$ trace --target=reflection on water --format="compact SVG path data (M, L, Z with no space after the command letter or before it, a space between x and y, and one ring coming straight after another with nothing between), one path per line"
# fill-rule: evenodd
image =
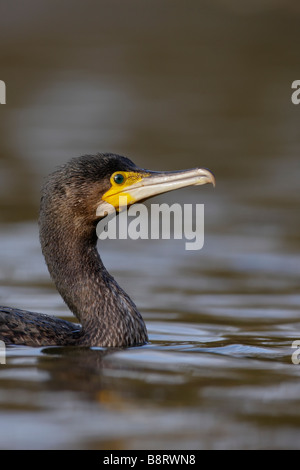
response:
M203 251L191 256L183 249L184 241L162 241L157 244L150 241L109 241L101 243L101 252L107 266L138 304L147 323L151 342L147 346L125 350L109 350L81 348L35 348L7 347L7 365L0 370L1 393L0 397L5 429L0 430L1 445L5 448L98 448L102 449L131 448L282 448L299 447L299 366L291 364L292 341L299 338L299 311L300 297L296 290L299 274L299 256L273 253L273 243L257 260L238 249L243 246L243 236L236 237L232 252L221 253L216 244L220 237L212 234ZM23 235L22 243L16 244L15 224L3 226L0 246L5 247L0 270L2 285L0 292L1 302L38 311L57 314L69 320L73 319L49 281L39 248L35 224L18 225Z
M299 426L300 366L291 363L292 341L300 338L299 313L300 246L299 191L299 109L290 103L290 85L297 78L299 31L299 9L279 0L273 8L270 2L190 2L190 9L177 0L142 4L133 0L119 5L116 12L114 2L72 2L72 17L65 1L58 15L51 2L44 10L36 0L29 0L23 14L16 17L15 8L8 4L4 22L0 14L2 62L0 76L7 83L7 104L0 107L0 303L74 320L51 283L40 251L36 222L40 187L44 175L69 158L86 152L113 151L130 156L139 166L155 169L179 169L206 165L216 174L217 188L192 188L159 197L160 202L205 203L205 247L199 252L186 252L182 240L107 240L99 245L104 263L140 308L149 329L150 343L144 347L119 350L9 347L6 351L7 365L0 364L0 448L190 449L213 448L299 448L300 436Z

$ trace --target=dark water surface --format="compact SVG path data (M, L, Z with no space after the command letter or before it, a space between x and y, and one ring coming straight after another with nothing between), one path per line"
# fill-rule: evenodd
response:
M139 449L300 448L300 365L292 363L292 341L300 339L300 202L299 109L291 103L291 82L299 78L299 8L284 2L154 2L73 2L70 17L70 2L39 2L30 0L25 8L21 2L6 3L5 23L1 14L0 78L7 83L7 104L0 107L0 304L48 313L74 320L50 281L39 246L37 223L39 190L43 177L57 165L81 153L112 151L130 156L138 165L153 169L178 169L204 165L216 174L216 189L206 186L186 189L156 198L156 202L205 203L205 244L201 251L185 251L185 240L107 240L98 244L105 265L134 300L146 320L151 344L126 350L8 347L5 365L0 363L0 449Z

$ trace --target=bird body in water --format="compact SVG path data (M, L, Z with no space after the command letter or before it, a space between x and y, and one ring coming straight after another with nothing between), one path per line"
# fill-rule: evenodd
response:
M42 189L39 222L41 248L51 276L61 296L81 324L77 324L41 313L34 313L9 307L0 307L0 339L6 343L32 346L73 345L108 347L127 347L145 344L148 340L147 330L144 321L135 304L106 270L98 253L96 227L98 222L112 211L121 211L120 196L126 196L128 206L134 203L158 194L191 185L214 183L214 177L209 170L200 168L175 172L155 172L139 168L128 158L113 154L99 154L77 157L60 167L49 176Z

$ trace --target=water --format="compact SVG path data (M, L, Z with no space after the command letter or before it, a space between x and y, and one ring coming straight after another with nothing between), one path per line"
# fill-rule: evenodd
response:
M226 4L190 2L191 8L183 8L181 2L152 2L142 8L132 0L130 8L89 1L72 7L72 18L64 2L58 19L51 2L45 11L33 0L17 19L15 9L7 5L1 48L5 53L0 78L7 82L7 104L0 107L0 258L0 304L56 315L75 322L50 280L39 246L37 223L39 188L45 174L74 155L111 150L131 157L138 165L153 169L180 169L203 165L215 172L217 187L193 187L159 197L154 202L205 203L205 242L202 251L186 252L184 240L108 240L98 245L105 265L137 304L148 326L150 344L125 350L7 347L5 365L0 364L0 449L215 449L300 448L300 365L292 363L293 341L300 340L300 274L299 109L290 102L290 85L297 77L299 30L299 10L283 3L273 7L267 2L240 6L229 0ZM53 37L52 25L54 19L58 30Z
M299 255L281 254L264 249L262 254L244 253L242 249L248 238L242 235L235 237L231 253L232 241L228 240L227 250L218 248L219 234L206 234L207 242L202 251L192 254L184 250L184 241L106 241L100 248L107 266L139 306L149 329L150 345L118 351L107 351L99 349L38 348L12 347L7 349L7 364L0 369L1 393L1 421L6 424L0 431L1 446L5 448L61 448L114 449L145 448L149 449L234 448L296 448L299 442L299 367L291 362L292 341L299 338L299 312L300 296L296 288L299 277ZM8 304L57 315L70 320L74 320L51 284L40 251L35 223L2 226L1 300ZM17 244L21 234L23 243Z

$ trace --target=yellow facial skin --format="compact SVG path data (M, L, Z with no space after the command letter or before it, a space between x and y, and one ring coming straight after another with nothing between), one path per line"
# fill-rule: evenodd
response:
M137 201L135 199L128 191L132 185L144 180L142 179L146 177L150 174L148 173L129 172L123 171L118 171L112 174L110 179L111 185L110 189L102 196L102 200L108 203L114 207L118 212L121 208L120 203L120 197L122 198L121 203L128 206Z

